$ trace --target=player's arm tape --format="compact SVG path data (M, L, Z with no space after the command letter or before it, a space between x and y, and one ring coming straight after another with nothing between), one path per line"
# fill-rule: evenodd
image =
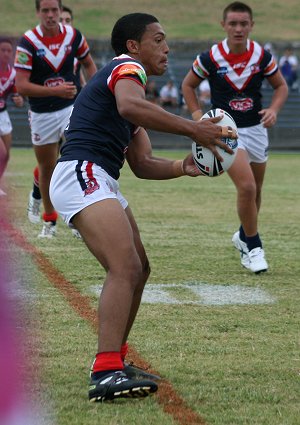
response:
M231 138L236 139L237 137L237 131L231 127L229 126L222 127L224 126L221 127L222 133L222 137Z
M175 160L172 165L174 173L174 177L179 177L185 175L183 164L183 160Z
M195 111L191 114L194 121L196 121L200 120L203 114L201 110L197 110Z

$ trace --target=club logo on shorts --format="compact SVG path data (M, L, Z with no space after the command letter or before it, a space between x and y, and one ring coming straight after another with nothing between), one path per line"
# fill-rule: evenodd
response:
M36 142L40 141L41 139L40 135L36 133L34 133L33 136L33 140Z
M100 186L96 180L97 179L93 178L86 182L86 186L87 186L85 190L84 191L84 196L90 195L91 194L100 188Z

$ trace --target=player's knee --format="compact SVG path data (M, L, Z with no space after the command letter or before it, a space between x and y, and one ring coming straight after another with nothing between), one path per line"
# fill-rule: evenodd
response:
M247 181L249 182L244 182L241 186L240 184L239 191L240 195L248 199L256 198L256 185L254 181Z

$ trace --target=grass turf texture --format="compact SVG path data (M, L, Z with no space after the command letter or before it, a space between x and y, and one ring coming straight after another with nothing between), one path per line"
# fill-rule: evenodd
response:
M214 178L183 178L161 182L137 180L126 165L120 180L122 193L127 197L137 219L152 267L150 283L163 283L202 282L210 284L237 285L263 289L275 298L276 303L265 305L196 306L186 303L180 305L142 304L139 314L129 341L152 366L170 381L189 406L205 419L207 424L228 425L264 424L269 425L297 425L299 418L299 301L298 292L300 268L298 251L300 239L299 222L300 199L299 194L300 154L272 154L269 161L263 193L263 202L260 217L260 228L270 266L268 273L256 276L241 268L237 252L231 245L231 237L238 225L235 207L235 191L227 175ZM37 354L32 368L38 369L43 390L39 402L58 425L77 424L105 424L116 425L138 423L174 425L174 420L162 411L155 398L111 405L92 405L87 402L88 370L96 349L96 336L90 325L76 315L60 294L34 266L29 255L12 246L15 272L34 297L24 298L34 314L31 324L28 344ZM103 282L104 273L80 240L73 239L70 230L59 220L57 238L49 241L36 239L40 227L27 223L26 210L28 193L32 183L32 172L35 162L32 149L13 149L6 178L11 220L26 236L30 243L39 248L81 293L90 297L92 305L96 308L97 298L89 288ZM186 153L172 151L155 154L175 158L182 158ZM40 389L40 383L34 381L32 391ZM177 298L185 299L178 288Z
M126 2L119 0L104 0L100 2L96 0L73 0L67 3L73 10L75 17L75 26L81 29L87 37L96 38L109 38L115 21L124 14L135 12L145 12L156 15L166 31L169 38L176 38L198 40L212 40L223 38L224 34L219 23L222 18L222 12L224 8L231 1L214 0L209 2L189 0L183 2L179 0L162 0L158 1L146 0L133 0ZM255 25L254 30L254 38L263 42L283 40L299 40L299 26L300 4L298 0L288 0L284 2L277 0L266 0L262 2L258 0L253 0L248 4L253 8ZM1 14L6 19L2 19L0 32L7 35L20 36L23 32L37 24L34 1L14 0L1 0Z

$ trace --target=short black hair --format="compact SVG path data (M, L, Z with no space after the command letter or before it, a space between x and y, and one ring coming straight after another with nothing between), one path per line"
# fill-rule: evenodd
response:
M146 26L152 23L159 22L155 16L149 14L143 13L132 13L123 16L116 22L113 28L111 36L111 45L117 56L128 52L127 46L126 44L128 40L134 40L139 42L146 30Z
M232 3L227 6L226 7L223 12L223 20L225 21L229 12L244 12L249 14L252 21L253 17L253 13L251 7L244 3L236 1Z
M39 11L40 9L40 4L42 0L35 0L36 10ZM62 0L58 0L58 5L61 10L62 8Z
M72 21L73 19L73 13L72 9L66 6L62 5L62 12L66 12L70 14Z
M11 39L7 37L0 37L0 44L4 43L8 43L9 44L12 46L13 46L13 43Z

